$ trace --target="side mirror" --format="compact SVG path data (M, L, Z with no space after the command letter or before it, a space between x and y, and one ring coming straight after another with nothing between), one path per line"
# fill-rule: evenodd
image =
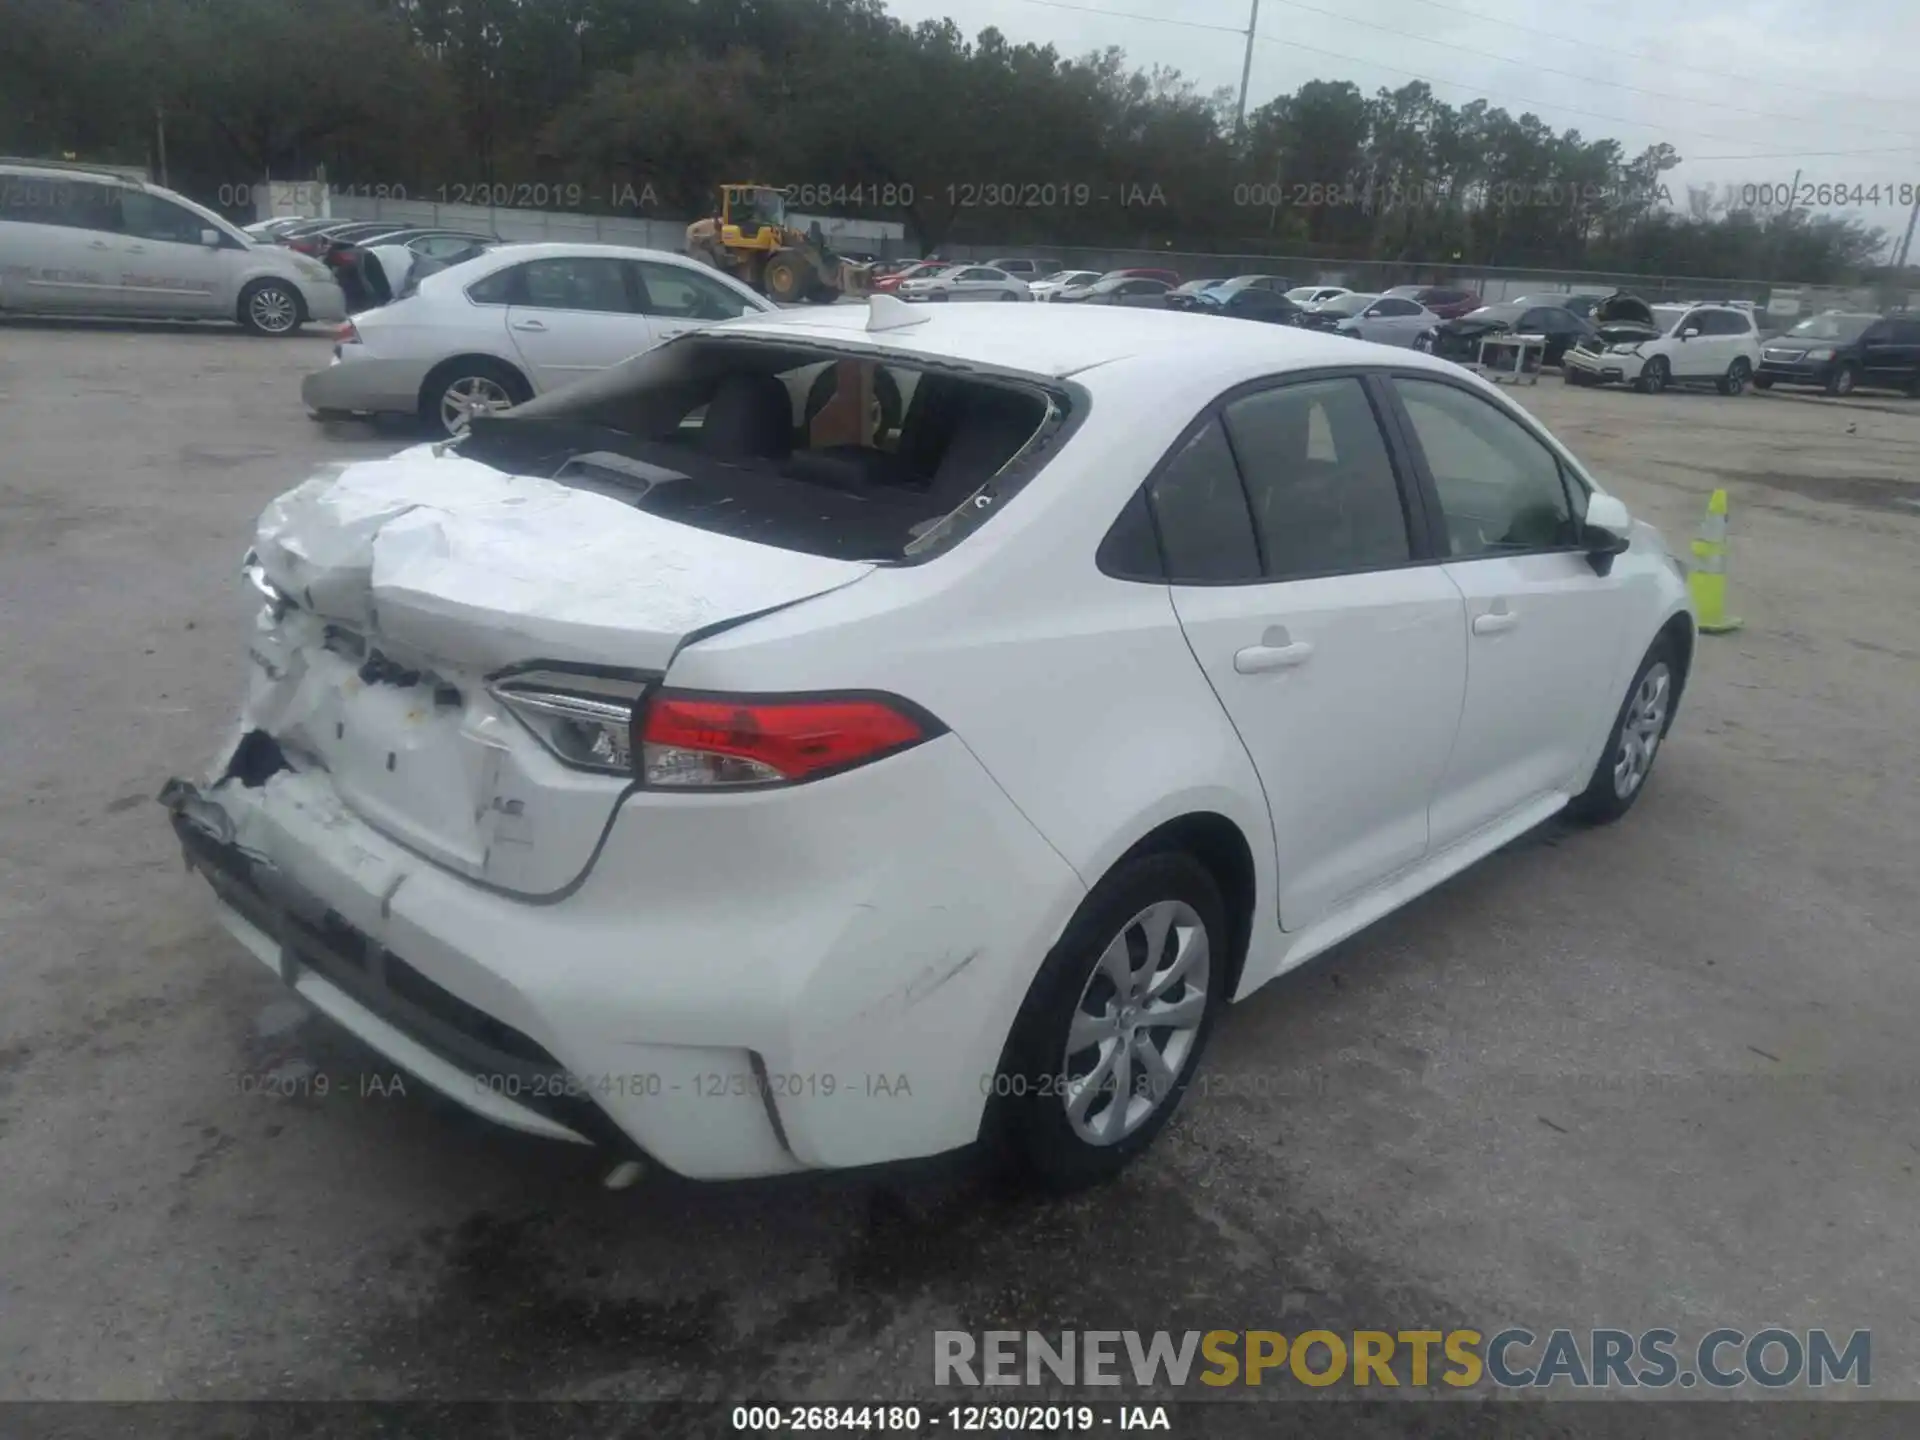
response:
M1624 502L1612 495L1596 493L1589 497L1587 513L1582 529L1582 540L1595 573L1601 576L1609 575L1615 557L1627 551L1631 543L1632 518Z
M222 242L221 232L212 228L203 228L200 232L200 243L206 248L219 248Z

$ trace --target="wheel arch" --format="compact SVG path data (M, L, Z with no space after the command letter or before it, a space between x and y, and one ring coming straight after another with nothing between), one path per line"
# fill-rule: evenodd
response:
M416 397L416 406L424 406L432 388L444 382L444 377L457 366L479 363L508 371L520 382L529 399L539 394L525 370L515 362L492 352L481 350L468 350L447 357L435 363L422 378Z
M1655 643L1665 640L1674 646L1677 673L1675 679L1673 700L1668 713L1666 729L1670 730L1687 686L1696 649L1696 628L1692 617L1685 609L1676 612L1667 619L1656 634Z
M1107 873L1141 856L1155 853L1180 852L1191 855L1211 873L1221 892L1230 924L1229 951L1224 992L1230 1000L1236 995L1251 946L1257 904L1258 880L1253 849L1239 823L1216 811L1196 809L1160 823L1134 843L1109 867Z

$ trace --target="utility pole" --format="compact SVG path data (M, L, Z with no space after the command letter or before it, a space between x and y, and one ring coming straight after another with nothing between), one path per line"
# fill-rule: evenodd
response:
M1243 134L1244 128L1251 68L1256 38L1256 28L1260 0L1252 0L1249 20L1246 32L1246 43L1239 92L1236 125L1236 138Z
M1904 237L1898 248L1894 263L1895 270L1906 268L1911 256L1911 249L1916 226L1916 221L1920 221L1920 194L1917 194Z

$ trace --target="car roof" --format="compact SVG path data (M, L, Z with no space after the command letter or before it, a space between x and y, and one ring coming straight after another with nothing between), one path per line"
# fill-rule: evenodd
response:
M1138 376L1160 371L1171 379L1202 373L1222 387L1263 376L1326 365L1351 365L1366 352L1344 337L1286 327L1240 326L1223 326L1215 319L1178 312L1117 307L909 307L912 322L869 332L870 306L842 305L762 313L727 322L709 333L750 335L767 339L838 345L898 355L903 362L947 362L1056 380L1074 377L1096 389L1095 371ZM1381 363L1456 373L1456 366L1405 350L1381 351Z

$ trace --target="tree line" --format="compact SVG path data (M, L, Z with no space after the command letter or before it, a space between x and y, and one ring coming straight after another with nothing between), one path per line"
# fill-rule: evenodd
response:
M1450 106L1421 81L1368 95L1347 81L1312 81L1236 120L1231 92L1204 92L1171 69L1133 66L1119 48L1073 57L987 29L970 41L950 19L905 26L878 0L0 0L0 152L162 166L174 188L214 204L263 179L326 179L348 191L450 200L476 195L569 198L564 207L685 219L709 211L719 182L755 180L790 186L816 211L903 220L923 251L956 242L1135 247L1848 283L1885 248L1886 236L1855 221L1671 195L1663 179L1682 158L1666 143L1635 152L1478 101Z

